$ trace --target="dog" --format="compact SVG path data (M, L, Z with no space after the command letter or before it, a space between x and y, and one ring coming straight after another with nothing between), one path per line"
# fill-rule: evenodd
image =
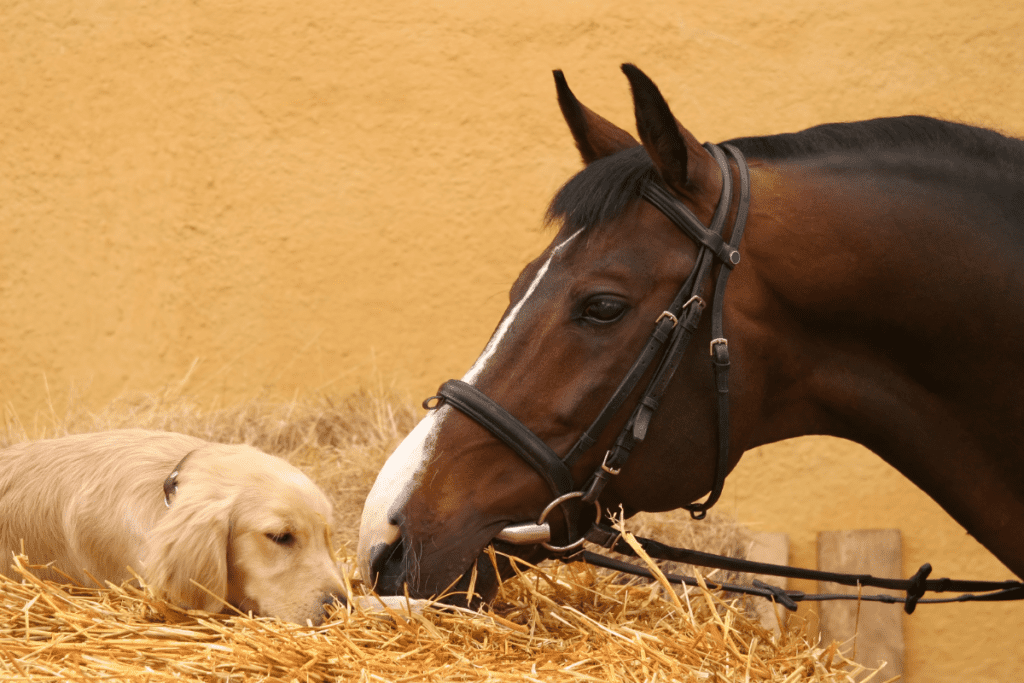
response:
M16 444L0 451L0 572L12 577L12 555L24 552L33 564L49 564L54 570L40 570L42 578L63 580L59 572L86 586L94 580L119 584L132 578L133 569L157 596L185 608L221 612L231 607L300 624L322 622L327 604L346 600L343 583L332 554L328 528L333 508L325 495L306 475L282 459L248 446L213 443L179 433L125 429Z

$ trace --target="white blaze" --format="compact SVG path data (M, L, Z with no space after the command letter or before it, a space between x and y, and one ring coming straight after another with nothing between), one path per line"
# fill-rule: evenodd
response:
M390 456L379 473L365 503L361 518L357 560L361 575L366 581L370 576L370 552L381 544L390 545L399 540L401 533L399 526L391 523L405 506L415 486L419 474L429 460L436 437L437 427L451 408L443 405L440 409L429 412ZM556 247L538 271L526 292L500 324L480 356L463 378L464 382L472 384L485 368L487 363L497 350L524 304L535 291L554 257L583 230L579 230Z

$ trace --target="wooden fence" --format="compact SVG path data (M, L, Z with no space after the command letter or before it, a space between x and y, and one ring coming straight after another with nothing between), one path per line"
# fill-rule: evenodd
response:
M839 642L841 650L848 658L873 668L886 661L885 667L873 680L884 681L903 675L904 661L903 609L898 605L853 601L825 601L818 604L819 627L822 643ZM827 571L850 573L864 573L887 578L902 578L902 539L898 529L869 529L819 532L817 542L818 568ZM789 539L785 533L760 533L756 535L747 559L786 565L789 558ZM785 623L786 609L764 601L757 601L755 606L765 627L778 633L780 625ZM818 593L857 593L857 589L822 581L818 586ZM762 576L760 580L787 588L787 579ZM872 588L870 592L888 592Z

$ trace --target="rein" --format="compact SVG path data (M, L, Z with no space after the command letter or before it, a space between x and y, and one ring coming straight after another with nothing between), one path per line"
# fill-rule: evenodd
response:
M733 180L726 153L713 143L704 144L722 171L722 191L710 225L706 227L688 208L653 181L640 194L700 246L694 267L669 307L659 315L644 348L601 411L566 455L561 458L524 424L474 386L460 380L448 380L422 406L432 411L448 403L488 430L538 472L554 495L535 523L509 524L494 539L512 545L541 545L565 562L579 561L653 579L648 569L582 550L584 540L625 555L637 555L615 530L601 524L599 497L607 482L621 471L633 449L644 440L651 421L697 328L706 304L701 297L715 261L721 263L713 293L710 352L716 385L718 449L712 489L703 502L684 505L694 519L702 519L721 496L728 467L729 443L728 342L723 329L723 296L733 267L740 263L739 245L742 238L750 202L749 170L741 151L730 145L722 145L739 167L739 199L730 241L723 240L723 229L732 204ZM912 578L904 580L828 572L748 561L668 546L649 539L636 538L650 557L733 571L905 591L905 597L882 594L810 594L786 590L755 580L752 586L709 582L725 590L768 598L794 611L800 601L853 599L904 604L909 615L919 603L1010 600L1024 599L1024 582L928 580L931 566L925 563ZM570 469L586 451L590 450L666 344L667 348L628 420L601 463L581 489L576 489ZM561 506L568 540L565 545L553 545L548 515ZM594 504L597 512L596 520L583 535L577 532L580 504ZM957 597L922 599L924 592L964 592ZM697 586L693 578L665 575L670 582Z
M852 587L870 587L904 591L906 596L883 594L809 594L799 591L791 591L756 580L750 585L740 585L704 580L726 591L764 597L795 611L800 601L857 600L904 604L906 614L912 614L919 603L945 603L956 602L1024 600L1024 581L983 581L942 579L927 579L933 568L927 562L909 579L880 578L865 574L848 574L757 562L664 545L650 539L635 537L649 557L729 571L831 582ZM587 551L583 551L563 561L578 561L646 578L654 578L649 569ZM632 547L621 539L619 532L605 525L594 524L586 535L587 540L606 549L629 556L638 556ZM669 582L693 586L698 584L693 578L665 575ZM925 592L958 592L962 595L946 598L922 598Z

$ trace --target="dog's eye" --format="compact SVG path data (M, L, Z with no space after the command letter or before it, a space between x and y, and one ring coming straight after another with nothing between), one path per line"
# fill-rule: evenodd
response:
M290 532L286 532L278 534L268 532L264 535L278 545L287 546L291 546L295 540L294 536Z

